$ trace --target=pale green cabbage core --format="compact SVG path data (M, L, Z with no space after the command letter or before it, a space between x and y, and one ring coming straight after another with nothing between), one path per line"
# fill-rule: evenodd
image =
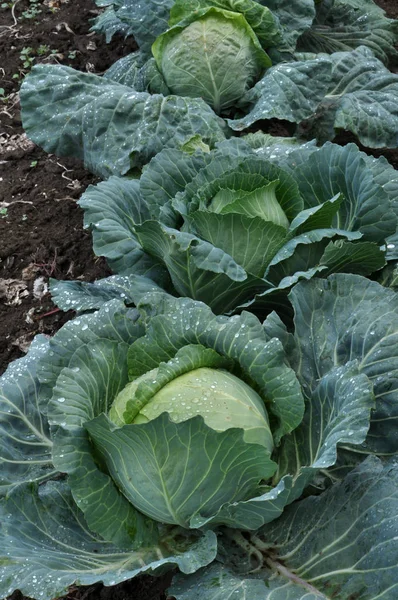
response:
M266 221L270 221L287 229L289 228L289 221L285 213L280 205L276 196L276 189L279 181L275 180L252 191L221 189L213 198L209 206L210 211L223 214L232 213L242 214L249 217L259 217Z
M164 412L169 413L171 420L178 423L198 415L202 416L206 424L213 429L221 432L233 427L238 427L244 429L244 440L248 443L256 443L265 446L271 454L273 447L273 439L264 402L260 396L247 384L235 376L226 371L205 367L201 367L175 378L154 395L133 420L135 424L145 423L154 419ZM118 425L124 425L123 415L127 402L133 397L138 385L148 377L156 377L156 369L127 385L116 398L109 413L109 418Z
M205 16L193 22L184 28L176 27L158 37L152 48L153 55L171 93L181 96L200 97L214 109L218 114L224 110L235 105L262 75L265 68L271 66L271 61L260 45L253 31L241 14L225 11L211 9Z

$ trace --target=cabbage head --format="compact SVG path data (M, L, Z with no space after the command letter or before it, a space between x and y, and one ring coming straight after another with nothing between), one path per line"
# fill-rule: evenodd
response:
M76 478L76 465L81 469L81 435L88 441L92 448L86 456L88 472L97 464L97 483L104 495L102 484L118 499L158 522L178 525L184 528L196 528L195 522L214 517L224 505L247 500L256 495L263 484L271 481L277 470L274 453L283 438L298 426L303 416L304 402L300 386L293 370L285 364L283 348L278 340L269 340L258 320L249 314L238 317L217 317L203 304L187 299L172 299L161 293L150 294L135 325L137 337L116 348L99 340L85 357L78 374L70 370L71 379L65 372L59 379L49 406L50 421L61 428L57 435L55 454L58 467L69 474L74 493L82 499L93 493L89 479ZM95 359L102 360L100 353L108 357L110 352L115 354L100 378L109 377L105 383L96 383L95 389L80 380L91 370L96 378ZM113 502L102 510L111 514ZM151 312L151 317L146 320L145 311ZM83 429L76 436L76 427Z
M395 233L398 220L393 198L378 182L363 154L353 144L344 148L330 143L319 149L311 145L302 149L281 142L279 153L271 146L266 157L252 150L241 140L227 140L208 153L200 148L192 154L182 151L164 149L145 169L139 183L130 184L132 189L149 210L133 226L120 216L123 203L118 201L115 208L107 209L105 195L111 192L112 181L99 185L104 198L92 188L79 202L87 211L86 220L93 224L94 237L106 252L104 231L109 228L106 239L112 240L113 226L119 225L121 236L130 241L131 250L140 247L148 256L164 265L177 294L205 302L217 313L228 313L240 308L248 308L264 316L271 310L290 312L287 293L297 281L340 271L369 275L386 264L386 240ZM133 262L125 260L122 269L117 265L115 271L124 274L139 271ZM108 212L98 225L99 206ZM276 164L278 156L282 164Z
M262 77L266 68L271 67L271 61L261 44L273 43L279 36L279 28L274 18L268 9L252 2L244 3L248 14L240 12L242 3L234 1L210 2L203 1L195 3L201 5L194 10L190 1L184 7L178 1L171 12L171 23L177 23L157 38L152 47L153 56L168 88L172 94L191 97L200 97L219 114L237 105L246 92ZM250 22L259 29L258 33L251 27ZM261 38L264 29L269 35Z
M210 599L216 578L223 598L231 585L243 587L254 581L264 598L273 573L279 573L275 586L286 587L286 570L294 571L290 548L310 536L308 547L318 559L321 542L332 549L325 570L349 568L372 548L396 539L396 529L383 527L386 515L398 514L391 502L396 466L390 468L371 458L345 478L344 485L328 488L329 467L336 464L329 478L342 477L368 454L397 452L395 416L391 419L391 403L386 405L387 370L396 368L378 355L384 339L396 335L397 294L359 276L339 274L328 279L300 283L290 296L296 311L294 336L274 313L263 322L247 311L233 317L217 316L205 304L186 298L176 298L154 291L136 299L137 308L128 308L118 299L105 301L98 311L80 315L61 328L51 340L39 335L27 356L11 365L0 382L0 406L2 413L0 531L0 595L6 597L16 583L25 595L46 600L63 595L72 584L89 585L101 580L107 587L149 571L158 575L177 567L183 577L174 579L173 586L189 586L188 592L171 591L176 598L190 598L196 576L200 592ZM366 531L368 514L373 514L372 537L355 545L355 553L336 557L334 540L351 535L359 504L365 508L357 529ZM318 527L327 507L331 507L330 527ZM369 331L372 314L386 315ZM390 582L377 577L378 593ZM261 572L261 578L250 579L253 568ZM391 428L380 428L380 423L391 420ZM306 497L316 488L316 498ZM383 496L389 504L380 507ZM309 573L300 576L311 581Z

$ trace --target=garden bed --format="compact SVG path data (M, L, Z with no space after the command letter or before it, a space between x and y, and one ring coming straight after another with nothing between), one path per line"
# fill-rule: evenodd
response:
M33 337L38 333L53 334L68 320L74 316L74 312L65 313L57 309L51 301L47 287L49 278L91 281L105 277L111 273L104 259L95 257L92 250L91 234L82 228L83 214L76 202L87 186L97 182L98 178L83 168L79 160L49 155L27 140L22 130L17 92L21 81L33 64L55 62L69 65L79 70L101 74L119 58L135 49L134 41L117 36L106 46L101 35L90 33L90 21L99 11L92 0L50 0L46 2L19 0L12 13L8 8L0 8L0 53L2 60L3 77L2 82L3 96L0 103L0 375L12 360L24 355ZM164 600L171 576L156 579L144 576L111 588L98 585L71 589L65 600ZM368 155L383 156L398 170L398 150L371 150L361 147ZM397 0L378 0L378 4L393 18L398 18ZM279 123L272 123L273 134L286 136L290 133ZM340 134L335 141L343 145L355 139L351 134ZM26 598L16 591L9 599L18 600Z

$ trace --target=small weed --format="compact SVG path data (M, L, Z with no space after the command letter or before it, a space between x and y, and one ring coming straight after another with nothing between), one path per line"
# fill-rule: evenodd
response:
M46 55L54 55L60 52L56 49L51 49L50 46L43 44L37 48L29 47L24 47L20 52L20 59L22 63L22 68L19 73L13 74L12 79L19 79L27 73L25 72L30 70L35 62L37 57L42 57Z
M0 7L4 9L12 8L13 4L13 2L4 2L0 4Z
M36 167L38 163L38 161L37 160L33 160L32 162L31 160L30 167L32 168Z
M22 63L24 69L29 69L32 67L35 60L34 53L35 55L35 50L31 47L25 47L21 50L20 55L20 59Z
M46 45L47 44L42 44L37 48L36 53L38 56L42 56L50 52L50 46Z
M29 217L25 214L23 214L21 218L22 221L26 221L28 218Z
M0 103L1 101L4 105L7 104L10 99L10 96L6 95L5 89L1 87L0 88Z
M68 56L69 59L75 59L77 54L77 50L73 50L69 52L67 56Z
M7 216L8 210L6 207L2 207L4 208L0 208L0 214L1 218L5 218Z
M21 18L26 19L34 19L39 16L42 12L41 8L41 4L40 0L29 0L29 8L21 13Z

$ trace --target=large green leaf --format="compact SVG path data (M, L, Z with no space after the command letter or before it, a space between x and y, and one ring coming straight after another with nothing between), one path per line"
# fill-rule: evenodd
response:
M92 344L96 341L104 338L112 342L123 342L130 344L144 333L144 328L138 320L140 314L135 310L126 308L121 300L111 300L102 306L98 312L92 314L82 315L68 322L51 338L50 343L49 353L44 356L38 367L38 378L44 385L42 396L48 400L52 397L53 390L62 369L68 366L73 359L74 354L83 346Z
M211 243L201 240L194 235L169 228L156 221L149 221L135 228L136 235L145 251L163 262L168 270L174 287L179 295L186 296L206 302L216 313L223 313L232 310L240 299L243 300L267 286L261 279L246 273L243 267L221 248L214 247Z
M320 263L328 267L328 273L335 273L340 272L361 274L359 275L368 276L381 269L386 265L386 256L384 251L375 242L360 242L354 243L343 240L338 240L328 244L321 258Z
M298 2L293 2L290 0L259 0L259 3L268 7L279 20L283 28L284 34L284 39L287 47L294 50L297 39L305 30L309 29L315 16L315 8L313 0L301 0Z
M147 204L151 217L160 220L167 225L172 226L176 225L177 217L172 209L167 210L167 205L179 191L183 191L185 187L197 173L202 168L209 162L211 155L208 153L200 152L190 155L182 151L173 149L164 149L156 155L144 169L140 181L140 194Z
M332 226L334 216L335 216L344 200L344 196L340 192L332 198L323 202L317 206L313 206L302 211L298 215L290 224L289 230L293 232L296 236L315 229L324 229Z
M385 467L376 459L368 459L339 484L335 485L319 496L306 498L287 508L282 517L253 534L242 536L237 532L225 531L219 539L220 550L218 562L187 577L177 574L169 591L178 600L319 600L356 598L360 600L395 599L397 592L398 516L398 469L394 460Z
M115 6L110 5L96 18L92 27L91 30L104 35L107 43L110 42L115 34L121 34L125 36L130 35L131 31L129 25L120 20L115 10ZM110 2L106 4L111 4Z
M215 562L205 569L199 570L196 574L186 577L178 575L174 578L169 593L178 600L328 600L328 598L309 585L304 585L299 582L290 582L287 578L272 572L255 575L239 573L238 569L233 569L219 562Z
M139 544L149 533L150 527L120 493L108 475L100 470L94 458L87 434L83 427L86 421L109 409L110 405L117 394L127 383L127 347L143 333L143 326L134 322L138 316L137 312L126 309L121 301L113 300L103 305L98 312L88 315L83 315L66 324L51 340L49 352L41 361L39 378L49 386L47 392L51 399L48 405L48 419L58 428L54 438L53 461L61 472L68 473L74 499L85 515L91 529L106 539L119 544Z
M182 573L190 574L214 560L217 546L216 535L212 532L201 533L185 531L179 528L164 530L163 543L151 545L135 551L127 546L114 546L89 531L83 515L74 502L67 484L63 482L51 482L41 486L27 485L18 486L4 504L0 506L1 522L0 541L0 596L5 597L11 594L16 587L25 595L46 600L66 594L71 585L89 585L101 581L109 587L143 573L160 574L177 566Z
M353 143L343 147L333 144L327 143L320 149L310 155L306 161L294 168L294 173L306 207L319 205L340 192L344 198L332 223L336 227L351 231L356 230L362 232L366 240L383 243L388 236L395 232L397 225L397 217L389 196L382 186L376 182L372 172L362 154Z
M37 336L32 344L27 356L11 363L0 381L0 495L5 495L14 487L23 482L43 481L57 474L52 462L52 442L47 420L41 411L41 385L37 376L37 364L41 357L45 355L48 350L48 341L42 336Z
M105 79L109 79L132 88L138 91L148 91L141 75L141 69L145 63L145 59L141 52L137 51L125 56L113 63L110 68L106 70L103 76Z
M314 145L314 141L303 144L293 144L289 142L290 138L272 138L266 137L262 134L249 134L243 137L255 150L258 155L263 157L295 176L297 167L304 166L308 161L311 155L327 148L332 155L330 148L334 148L335 157L332 163L335 163L337 155L341 153L342 158L346 153L351 155L351 160L357 164L366 180L370 181L372 176L375 185L381 187L390 199L391 206L396 214L398 206L398 172L383 156L376 158L359 151L357 147L352 144L342 147L328 142L323 146L319 148ZM350 180L354 173L343 167L340 171L344 171L348 180L342 183L346 195L351 185ZM331 192L330 186L324 184L327 195ZM339 191L339 202L345 199ZM307 188L307 191L313 199L313 192ZM318 202L322 201L323 195L318 196ZM350 201L355 200L355 195L351 195ZM359 157L364 161L366 167L360 162ZM337 176L335 167L333 177ZM343 175L340 172L339 178ZM357 178L358 183L361 178Z
M34 141L48 152L80 158L90 170L105 178L111 175L123 175L135 167L144 164L164 147L177 147L194 134L199 134L211 144L224 138L223 123L201 99L184 98L175 96L166 97L137 92L128 87L92 74L79 72L69 67L57 65L39 65L34 67L24 82L21 92L22 115L26 132Z
M397 56L394 46L398 39L398 24L396 20L386 18L384 11L371 0L324 0L316 4L317 14L311 29L306 31L298 42L298 49L305 52L327 52L348 51L361 45L365 45L370 48L379 59L386 63Z
M326 248L329 244L329 239L342 239L357 240L360 236L359 232L352 232L331 228L327 229L318 229L299 235L287 241L285 245L278 251L270 262L265 275L266 280L272 282L275 287L286 287L286 280L289 278L294 278L297 273L304 273L312 269L316 268L317 272L326 271L327 267L327 263L322 263L322 259ZM265 295L270 292L266 291Z
M89 186L78 202L85 211L84 226L93 230L93 250L99 256L105 256L110 266L115 273L145 275L156 278L162 271L160 263L144 252L134 235L134 225L142 222L150 217L149 211L139 192L139 183L135 180L113 176L106 180L94 186Z
M93 29L105 33L109 38L112 34L118 23L120 27L116 30L127 35L133 35L143 54L150 55L151 46L157 37L168 28L168 21L171 8L175 0L142 0L138 3L134 0L127 0L122 2L121 0L107 1L103 4L100 0L96 0L97 5L101 6L111 4L114 14L114 18L118 22L104 22L104 18L100 17L96 19Z
M334 124L335 130L347 130L353 132L364 146L375 148L396 148L398 144L397 134L398 114L397 104L398 94L398 78L397 75L391 85L380 90L366 90L345 96L336 112Z
M373 389L370 380L363 374L359 374L359 365L354 361L343 366L331 369L320 381L308 398L304 419L300 425L291 435L284 438L278 460L278 477L287 474L296 474L296 478L300 479L300 471L303 466L307 465L315 469L324 468L334 465L337 459L337 446L346 443L357 445L361 444L365 439L369 428L371 411L374 407Z
M305 126L304 135L312 137L316 136L319 141L325 141L334 137L336 132L342 129L350 131L355 134L363 145L374 148L389 147L395 148L397 144L398 111L397 107L398 89L398 75L392 73L375 57L370 49L362 45L351 52L337 52L329 56L333 64L332 75L328 92L313 118Z
M310 60L287 63L281 63L267 70L265 76L243 97L241 105L250 105L250 111L243 117L235 120L227 119L228 124L233 130L240 131L249 127L258 120L275 118L287 120L293 122L299 122L313 115L318 105L326 94L330 86L332 63L328 58L320 57L315 60Z
M270 221L266 221L259 217L250 218L243 214L233 213L219 214L203 211L198 211L188 216L186 221L190 230L197 234L201 238L211 243L215 248L221 248L249 273L259 277L263 276L270 261L284 243L287 237L287 233L285 228Z
M328 597L345 600L352 595L364 600L379 598L393 599L397 591L397 526L398 522L397 487L398 470L394 460L384 468L382 463L376 459L371 458L346 477L342 483L334 486L318 497L308 498L289 508L279 521L264 527L259 536L274 557L264 560L273 571L285 576L285 583L294 583L286 577L290 572ZM288 568L284 573L282 565Z
M136 304L147 292L161 291L161 288L151 279L137 275L123 276L115 275L92 283L80 281L63 281L51 279L50 283L52 301L63 311L74 310L78 312L82 312L94 310L101 308L103 304L113 299L118 299L128 304ZM164 287L167 287L167 282L164 282Z
M229 429L220 433L205 425L202 416L178 423L171 421L167 413L163 414L145 424L125 425L118 429L104 414L86 423L86 427L101 457L105 462L111 476L131 503L146 515L162 523L178 524L186 528L190 527L192 517L198 514L206 517L215 513L221 505L230 500L234 501L251 496L260 480L269 478L276 468L265 448L259 444L244 443L242 429Z
M326 280L320 280L298 284L291 293L290 298L295 310L295 336L299 354L297 368L302 384L309 390L313 389L316 381L323 378L333 367L343 365L352 360L357 360L360 372L365 374L373 384L376 403L376 408L372 415L370 432L362 452L393 453L398 451L397 423L398 417L398 298L395 292L381 286L377 283L356 275L337 274L331 276Z

